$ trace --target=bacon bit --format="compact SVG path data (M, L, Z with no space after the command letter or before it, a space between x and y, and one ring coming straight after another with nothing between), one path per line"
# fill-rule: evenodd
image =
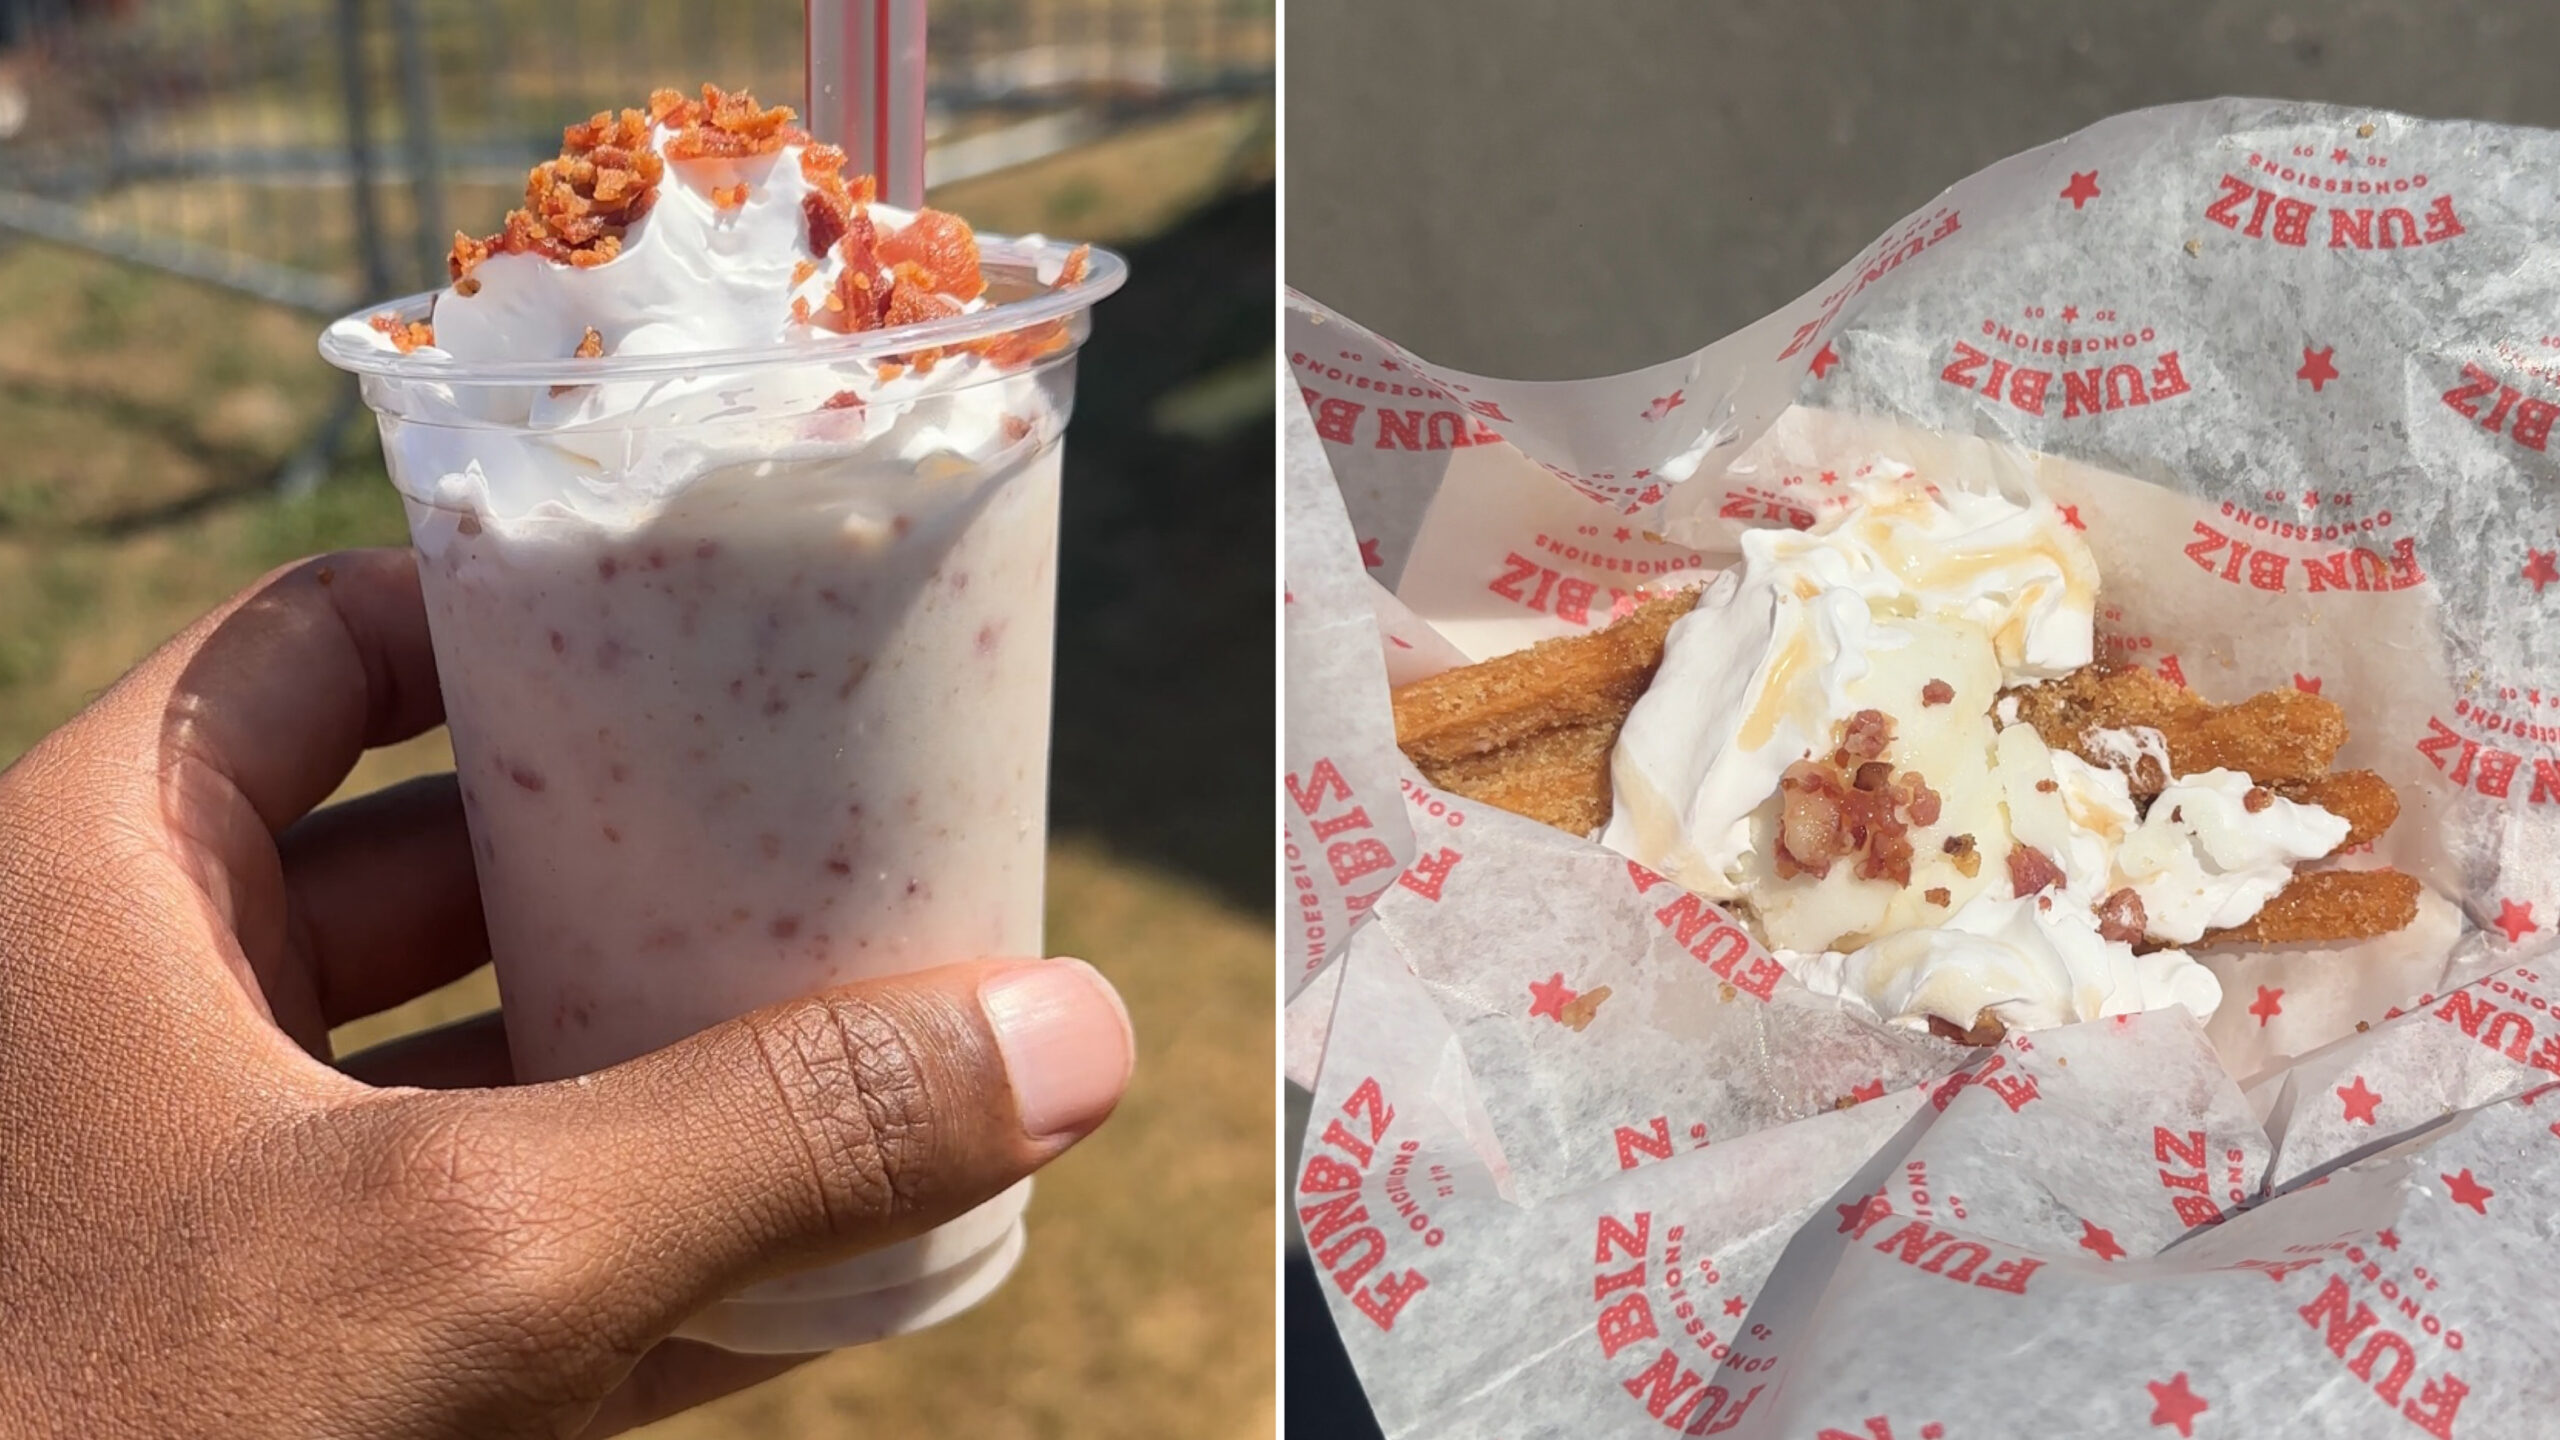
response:
M1966 833L1946 837L1942 843L1942 852L1950 857L1959 874L1967 878L1978 876L1981 860L1973 834Z
M2007 858L2007 865L2015 896L2022 897L2033 895L2064 880L2064 873L2051 858L2032 845L2020 844L2012 849Z
M397 352L404 355L412 353L419 348L432 346L436 341L431 323L423 321L404 321L393 312L385 311L370 317L368 323L372 328L388 337Z
M880 243L880 258L901 273L901 289L906 285L906 266L913 265L920 287L965 302L982 295L986 288L978 247L971 226L955 215L929 208L918 211L910 222Z
M2038 780L2034 788L2039 793L2049 794L2057 792L2059 788L2058 782L2050 778Z
M2128 944L2138 944L2147 933L2147 917L2141 897L2132 887L2123 887L2105 897L2093 911L2101 938Z
M805 259L795 264L790 284L794 289L804 284L818 272L819 267L815 261Z
M1936 823L1942 801L1917 772L1896 773L1890 763L1874 758L1852 760L1853 750L1879 751L1889 739L1890 724L1880 712L1869 710L1849 719L1828 763L1808 757L1795 763L1781 777L1780 831L1774 859L1777 878L1786 879L1799 874L1826 875L1835 860L1857 855L1856 877L1909 884L1914 851L1908 832L1914 826Z
M1778 879L1789 879L1800 873L1826 876L1833 862L1846 852L1842 836L1840 795L1836 771L1809 761L1798 761L1782 775L1780 786L1782 797L1779 832L1774 859Z
M811 308L806 297L793 297L790 310L792 323L806 325L812 322Z
M1032 421L1019 416L1008 414L1002 418L1001 431L1004 441L1008 444L1018 443L1030 437L1034 429Z
M1924 892L1924 898L1929 904L1942 908L1949 906L1951 902L1951 890L1947 887L1932 887Z
M583 337L573 353L576 358L600 358L604 353L604 345L600 332L594 327L590 326L585 329Z
M480 284L470 276L470 271L490 254L489 242L477 239L457 230L453 238L448 257L449 277L454 280L457 290L466 295L475 294Z
M1870 760L1881 756L1893 739L1893 727L1891 719L1878 710L1870 708L1856 712L1846 723L1839 747L1851 757L1860 760Z
M877 368L878 378L884 383L901 377L906 373L907 365L895 360L883 360Z
M855 390L847 389L836 392L823 402L820 408L826 410L860 409L866 404L864 400Z
M2243 802L2245 811L2253 814L2262 812L2271 807L2274 800L2272 793L2263 787L2253 787L2244 794Z
M1089 269L1091 245L1080 244L1072 250L1064 263L1052 289L1063 289L1081 282L1085 279Z
M1942 679L1931 679L1924 686L1921 692L1921 701L1924 707L1932 707L1949 703L1953 700L1955 693L1953 686Z
M733 211L742 208L748 196L748 185L742 181L728 187L714 187L710 192L710 198L716 210Z
M528 253L584 268L606 262L619 252L622 234L652 209L665 165L648 143L651 120L639 110L600 111L590 119L564 128L561 154L533 167L527 178L523 207L510 211L499 234L477 240L457 233L448 257L448 269L458 288L480 262L494 254Z
M956 299L936 291L934 278L913 261L899 261L894 266L887 307L882 317L883 323L893 327L943 318L960 313L964 297Z
M1942 1017L1934 1015L1928 1017L1929 1032L1937 1037L1975 1048L1987 1048L1999 1044L2005 1036L2005 1024L1995 1015L1985 1010L1978 1012L1974 1026L1970 1029L1965 1029Z
M821 191L813 191L803 197L803 208L806 221L808 246L813 255L823 256L842 238L849 224L849 208Z
M804 136L794 123L795 114L788 106L760 107L747 91L728 92L706 82L699 102L673 99L673 93L662 91L652 97L652 111L657 122L676 132L665 147L668 159L737 158L775 153Z

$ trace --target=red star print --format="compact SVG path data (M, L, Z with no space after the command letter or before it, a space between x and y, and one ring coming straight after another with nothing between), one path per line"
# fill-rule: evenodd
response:
M2299 691L2316 695L2321 692L2321 679L2315 676L2307 677L2296 671L2293 677L2294 687Z
M2377 1241L2383 1248L2395 1251L2399 1248L2399 1241L2395 1231L2388 1229L2378 1232Z
M1811 361L1810 370L1816 379L1826 378L1829 371L1840 363L1840 358L1832 345L1827 341L1816 353Z
M1534 999L1529 1013L1533 1018L1542 1015L1562 1022L1564 1008L1578 998L1578 993L1564 984L1562 974L1558 972L1545 982L1533 982L1529 987Z
M1872 1214L1890 1214L1889 1204L1881 1195L1869 1195L1853 1202L1833 1207L1842 1218L1837 1232L1845 1234L1854 1230Z
M2079 312L2076 306L2066 305L2060 313L2063 321L2069 323L2076 321Z
M2109 1230L2084 1219L2084 1233L2078 1242L2081 1247L2094 1253L2103 1260L2111 1262L2122 1257L2127 1253Z
M2350 159L2350 152L2342 147L2333 149L2331 157L2335 163L2348 163Z
M1395 372L1402 368L1393 359L1382 359L1380 363L1383 370Z
M1945 1435L1945 1426L1938 1422L1931 1422L1924 1425L1919 1432L1922 1440L1942 1440Z
M1730 1316L1739 1316L1745 1314L1748 1308L1747 1302L1738 1296L1726 1300L1724 1307L1725 1313Z
M1621 526L1615 529L1613 538L1622 543L1631 540L1633 532L1630 528Z
M2344 1116L2346 1120L2371 1125L2376 1123L2375 1112L2382 1097L2368 1088L2363 1077L2359 1073L2349 1087L2338 1087L2335 1092L2344 1103Z
M1840 482L1836 471L1823 471L1819 477L1820 484L1829 485L1836 485Z
M1379 539L1373 538L1362 540L1359 545L1360 554L1364 565L1369 568L1377 568L1383 565Z
M2082 208L2086 201L2097 198L2101 193L2096 183L2097 171L2085 172L2073 172L2069 184L2060 192L2060 197L2071 201L2076 212Z
M2340 377L2332 362L2334 346L2315 351L2306 345L2303 350L2304 363L2296 372L2297 378L2307 380L2317 394L2326 382Z
M2260 1027L2264 1028L2268 1020L2281 1013L2281 998L2284 993L2282 989L2259 986L2255 998L2246 1012L2257 1017Z
M1880 1099L1884 1096L1884 1084L1880 1077L1852 1087L1851 1098L1856 1101L1862 1102Z
M1654 398L1642 417L1649 421L1660 421L1685 402L1685 392L1676 388L1670 395Z
M2441 1174L2449 1188L2449 1198L2456 1204L2468 1207L2485 1216L2485 1203L2495 1192L2475 1179L2470 1169L2466 1167L2457 1174Z
M2075 530L2085 531L2087 527L2081 518L2076 505L2060 505L2056 507L2064 523Z
M2507 937L2511 944L2518 943L2524 934L2536 932L2541 928L2533 919L2531 903L2502 898L2500 915L2494 923Z
M2194 1417L2209 1409L2208 1403L2193 1393L2189 1386L2187 1372L2179 1372L2168 1382L2148 1382L2147 1387L2156 1404L2149 1421L2154 1427L2174 1424L2180 1437L2192 1437Z
M2555 567L2555 552L2546 552L2529 548L2527 561L2522 570L2522 574L2533 586L2538 596L2546 585L2560 579L2560 567Z
M1648 468L1638 468L1632 472L1631 478L1638 480L1644 480L1649 478L1653 472Z

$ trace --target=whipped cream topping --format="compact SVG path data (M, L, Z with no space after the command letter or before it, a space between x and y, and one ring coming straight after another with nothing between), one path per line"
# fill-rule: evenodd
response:
M1740 570L1723 576L1670 632L1662 668L1629 717L1611 759L1615 805L1603 842L1695 891L1739 905L1777 958L1812 988L1916 1029L1934 1016L1970 1030L1985 1011L2018 1030L2180 1005L2208 1019L2220 1003L2220 983L2179 948L2136 953L2135 938L2185 943L2248 918L2289 881L2294 863L2330 853L2349 829L2343 818L2260 791L2236 771L2182 777L2146 812L2133 801L2127 773L2147 755L2167 756L2158 734L2113 735L2106 767L2051 749L1998 692L2066 674L2093 659L2096 562L2049 501L1922 486L1906 473L1858 485L1851 506L1808 531L1747 531ZM1859 788L1921 799L1890 811L1909 846L1889 863L1800 857L1801 790L1825 757Z
M2036 897L2000 899L1984 893L1934 927L1899 932L1849 953L1776 953L1776 957L1813 990L1867 1007L1881 1019L1923 1025L1932 1014L1968 1028L1986 1010L2013 1030L2047 1028L2102 1017L2183 1005L2202 1022L2218 1009L2222 987L2208 970L2174 948L2143 954L2100 935L2086 908L2067 905L2039 906Z
M563 359L576 355L592 329L601 345L600 383L586 386L367 381L399 390L383 425L395 481L414 498L440 509L499 517L573 514L584 523L639 524L702 475L770 469L779 475L801 461L840 461L853 441L886 468L964 473L1047 443L1065 423L1065 388L966 351L947 351L925 368L854 358L794 360L790 351L840 340L834 332L794 319L795 300L818 313L848 262L840 245L812 255L807 205L819 186L804 173L802 142L757 156L667 159L654 205L624 232L617 254L600 265L572 266L536 253L491 253L433 300L433 340L413 353L468 361ZM747 350L773 350L773 363L622 380L611 380L611 358ZM401 348L360 316L329 328L338 343L384 352ZM865 207L882 243L915 221L914 213L874 202ZM653 124L649 144L664 158L678 129ZM1039 281L1055 281L1062 256L1044 261ZM963 314L987 308L981 296L959 305Z
M2194 942L2209 930L2243 924L2290 881L2295 863L2329 854L2352 828L2347 820L2315 805L2297 803L2257 788L2248 774L2218 768L2173 780L2151 804L2147 816L2114 857L2117 874L2141 896L2152 936L2181 943Z

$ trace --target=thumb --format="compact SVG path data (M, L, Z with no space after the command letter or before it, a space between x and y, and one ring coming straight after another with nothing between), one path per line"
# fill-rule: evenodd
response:
M624 1258L589 1270L597 1320L634 1340L653 1339L704 1305L759 1279L908 1239L991 1198L1093 1132L1115 1108L1133 1067L1133 1035L1118 995L1092 966L1073 960L971 963L876 980L757 1012L592 1077L516 1092L530 1103L514 1117L551 1138L543 1168Z

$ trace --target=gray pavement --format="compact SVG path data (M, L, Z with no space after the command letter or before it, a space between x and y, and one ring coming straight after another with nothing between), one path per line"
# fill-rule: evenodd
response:
M2409 112L2560 126L2560 5L2547 0L2115 0L2111 3L1962 0L1849 3L1785 0L1288 0L1287 17L1286 281L1442 364L1521 379L1605 374L1687 352L1798 296L1903 214L1971 171L2110 114L2172 101L2234 94L2330 100Z

